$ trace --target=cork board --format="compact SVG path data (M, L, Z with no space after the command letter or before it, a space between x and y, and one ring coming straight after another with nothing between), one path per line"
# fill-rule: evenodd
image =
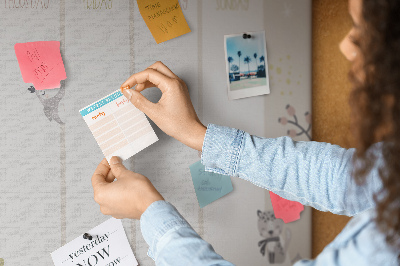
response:
M192 101L200 119L206 124L211 123L238 128L261 137L277 137L295 132L295 140L310 140L311 86L311 0L248 0L180 1L184 15L192 32L160 44L155 42L138 10L137 1L93 0L56 1L44 0L21 1L7 0L0 3L0 24L5 26L0 31L0 85L2 89L0 101L0 150L3 159L0 164L0 265L22 265L29 261L31 265L51 265L51 252L109 218L101 214L99 207L94 201L90 178L103 155L81 115L79 110L116 90L131 74L142 70L160 59L187 83ZM199 160L199 154L168 136L153 124L159 141L125 162L126 167L147 176L168 202L172 202L199 234L212 244L217 253L237 265L267 265L269 260L258 243L270 237L261 234L257 222L262 221L258 211L271 214L272 207L268 191L238 178L232 178L234 191L204 208L199 207L190 174L189 165ZM227 82L223 35L265 30L271 83L271 94L232 101L227 99ZM17 43L60 40L60 48L67 75L64 85L59 89L36 91L23 81L13 47ZM301 214L301 219L289 224L278 226L272 231L288 248L285 256L280 256L281 265L291 265L299 259L311 257L311 208L307 207ZM154 265L153 261L146 255L148 246L143 239L138 221L125 219L123 225L130 244L140 265ZM279 123L279 118L290 115L287 110L288 104L296 110L296 125ZM149 89L144 96L156 102L160 96L159 90ZM244 67L258 67L261 55L249 54L252 64ZM245 58L234 57L236 64Z
M348 102L351 86L347 78L350 65L340 51L338 46L343 37L347 34L351 27L351 19L348 13L348 1L344 0L335 1L321 0L314 0L312 4L313 18L312 17L313 37L312 41L313 48L312 53L313 69L312 73L313 77L313 94L312 98L313 114L313 139L316 141L327 142L339 145L346 148L350 148L353 144L345 137L349 134L350 112ZM313 228L312 233L312 256L316 257L324 248L328 244L332 241L343 228L349 220L349 217L331 214L318 211L313 208L312 217Z

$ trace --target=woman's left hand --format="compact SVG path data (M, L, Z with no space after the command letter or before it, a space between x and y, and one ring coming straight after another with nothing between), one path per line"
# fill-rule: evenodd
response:
M100 206L100 210L103 214L112 216L118 219L126 218L139 219L145 210L155 201L164 200L161 194L157 191L148 178L140 174L132 172L125 168L120 158L116 157L112 157L109 165L106 159L103 159L95 171L92 177L92 184L94 192L94 199ZM115 178L118 179L114 182L113 182Z

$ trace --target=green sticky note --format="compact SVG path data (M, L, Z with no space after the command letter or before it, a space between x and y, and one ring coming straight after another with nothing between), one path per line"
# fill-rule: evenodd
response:
M233 190L233 188L230 177L224 175L208 172L205 171L205 167L198 161L190 166L190 169L194 187L199 204L201 208L229 193Z

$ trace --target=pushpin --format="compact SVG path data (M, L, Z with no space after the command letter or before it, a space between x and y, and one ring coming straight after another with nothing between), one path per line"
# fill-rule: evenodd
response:
M244 39L250 39L251 37L251 35L249 34L244 33L243 36Z
M89 234L87 233L86 232L83 236L84 239L92 240L93 237Z

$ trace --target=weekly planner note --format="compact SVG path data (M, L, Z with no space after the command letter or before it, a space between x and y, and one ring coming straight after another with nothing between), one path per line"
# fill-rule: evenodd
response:
M112 156L118 156L123 160L127 159L145 148L156 142L158 138L151 126L144 113L138 109L118 90L90 105L84 108L79 111L88 126L106 158L109 162Z

